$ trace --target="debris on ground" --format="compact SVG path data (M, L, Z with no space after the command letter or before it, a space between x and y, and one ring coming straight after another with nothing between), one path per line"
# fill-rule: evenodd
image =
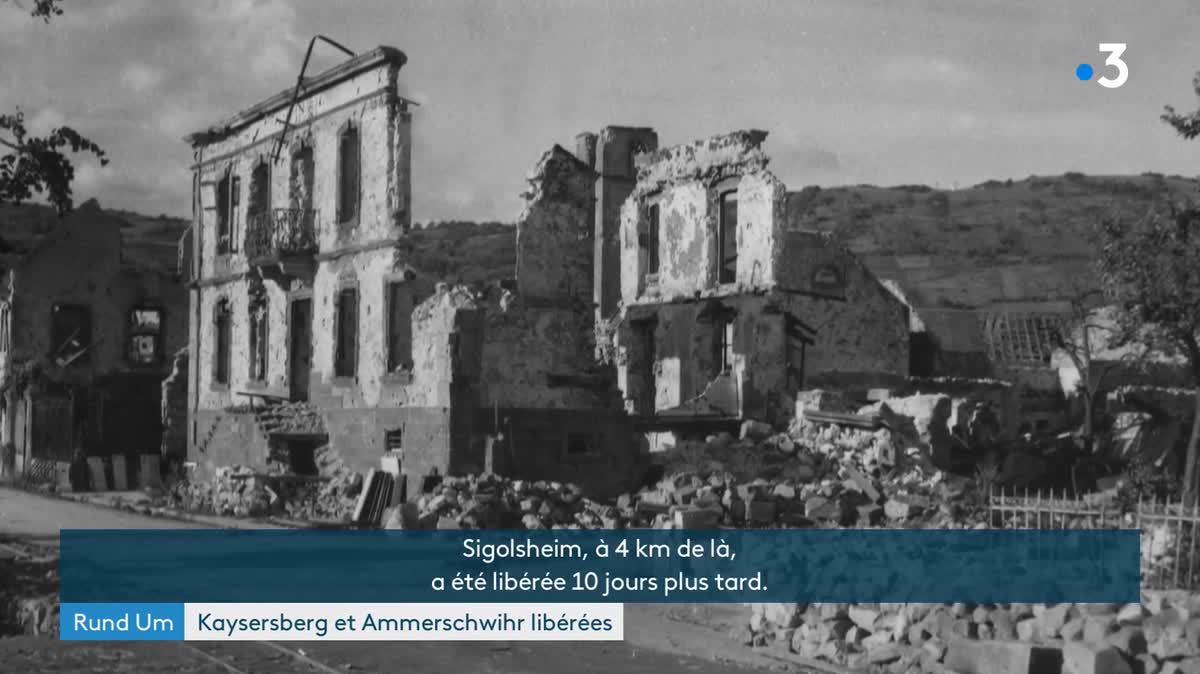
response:
M1194 612L1200 608L1200 597L1186 592L1147 592L1141 604L753 604L745 638L747 645L772 646L806 657L856 669L884 672L955 672L1061 671L1121 674L1200 671L1200 646ZM1046 668L1032 667L1030 662L1039 658L1046 659Z

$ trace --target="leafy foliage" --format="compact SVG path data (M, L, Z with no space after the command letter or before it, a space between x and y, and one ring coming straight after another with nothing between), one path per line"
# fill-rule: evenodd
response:
M1167 105L1164 109L1161 119L1172 126L1180 135L1189 140L1200 136L1200 109L1186 113L1178 113L1173 106ZM1193 88L1197 95L1200 96L1200 71L1193 78Z
M25 126L24 114L19 110L14 114L0 115L0 131L9 134L8 139L0 135L0 144L11 150L0 157L0 203L21 203L45 192L48 201L61 213L70 210L72 206L71 184L75 174L74 167L66 153L88 152L94 154L103 166L109 162L105 151L70 127L62 126L41 137L30 136Z
M66 154L84 152L96 155L102 167L108 163L107 155L99 146L70 127L64 126L55 129L45 136L31 136L25 126L25 115L18 108L15 113L0 115L0 145L8 151L0 157L0 204L7 203L18 204L44 193L48 201L60 214L72 208L72 194L71 185L75 177L74 166ZM31 16L49 23L52 18L64 14L59 0L34 0ZM19 7L26 7L20 0L11 0Z
M1101 245L1098 266L1106 296L1121 309L1118 328L1120 342L1150 341L1148 345L1171 354L1181 354L1188 358L1195 373L1200 374L1200 347L1196 344L1200 329L1200 225L1200 208L1190 205L1168 204L1165 210L1154 211L1129 226L1115 219L1103 220L1100 227Z
M1154 211L1128 226L1115 219L1102 220L1099 227L1101 241L1098 270L1105 293L1119 309L1117 332L1118 343L1141 343L1162 354L1185 356L1200 397L1200 263L1200 209L1192 205L1178 206L1170 202L1165 210ZM1188 502L1194 502L1200 457L1200 415L1196 415L1188 445L1183 489Z

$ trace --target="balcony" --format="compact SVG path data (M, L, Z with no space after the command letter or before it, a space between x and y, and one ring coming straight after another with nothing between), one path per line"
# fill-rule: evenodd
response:
M251 265L262 268L264 273L274 270L284 275L293 277L310 275L314 267L314 256L318 249L317 236L317 224L319 220L319 212L313 209L276 208L270 211L252 214L248 217L245 247L247 258Z

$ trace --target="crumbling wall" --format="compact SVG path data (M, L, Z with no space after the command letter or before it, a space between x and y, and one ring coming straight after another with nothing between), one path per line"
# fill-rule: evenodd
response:
M163 381L161 387L162 435L161 452L164 457L173 457L181 459L186 457L187 439L188 354L186 349L182 349L173 356L171 373Z
M736 279L737 285L749 289L769 287L775 285L778 269L786 268L792 261L783 256L783 238L785 225L786 191L784 184L768 171L745 174L738 183L739 213L737 235L738 257Z
M643 359L650 357L641 341L642 336L632 322L623 325L618 338L620 371L619 384L624 395L627 409L636 409L648 386L653 388L653 408L640 413L670 409L701 395L717 376L715 315L728 315L733 323L732 359L730 372L736 387L737 405L730 413L761 418L782 418L793 405L787 390L784 319L777 302L765 295L739 295L713 300L662 305L654 308L654 363L648 368ZM650 382L644 377L646 371L652 372Z
M604 394L609 392L593 359L592 313L589 306L581 304L573 307L531 307L513 295L504 294L490 298L486 306L482 366L481 404L489 408L494 405L509 407L553 408L592 407L604 404Z
M623 205L635 187L637 175L636 159L639 154L658 149L658 136L651 128L609 126L604 128L596 141L594 163L587 162L598 175L595 186L594 232L593 236L594 282L594 301L600 317L612 317L617 309L617 304L622 296L621 284L625 277L622 271L621 233L623 217Z
M528 302L553 302L576 301L589 304L592 298L593 268L591 235L594 173L563 148L556 146L542 157L528 178L528 188L524 195L526 202L516 230L517 244L516 276L519 294Z
M270 455L269 440L257 423L254 412L243 406L239 408L219 409L203 409L194 412L192 418L197 427L196 446L187 457L196 464L194 476L198 479L207 479L215 474L218 467L238 465L264 468Z
M779 267L779 282L786 295L785 309L797 318L813 336L814 343L806 349L805 387L820 387L893 385L899 383L908 375L909 355L908 308L882 285L852 253L830 242L822 235L800 232L789 232L781 255L791 263Z
M320 364L314 356L314 372L310 400L322 410L332 449L357 471L376 465L384 450L387 432L400 432L405 473L420 475L436 468L444 475L452 463L451 415L455 401L453 364L456 360L456 345L464 314L475 313L474 295L466 288L439 285L433 294L414 308L412 316L413 369L410 373L385 374L383 341L385 308L381 275L368 273L363 276L380 282L360 285L358 378L333 378L333 307L323 314L329 327L316 329L314 343L322 350ZM332 306L335 289L326 293ZM322 319L315 318L315 325L322 325Z
M774 265L779 264L777 243L782 233L786 188L765 169L767 159L759 146L766 133L747 131L658 151L644 156L636 189L621 210L621 292L625 304L689 296L695 293L726 294L770 287L774 280ZM721 193L734 189L738 196L738 226L735 234L738 253L735 283L717 288L716 263ZM657 205L659 216L659 267L655 284L643 283L644 247L651 204Z

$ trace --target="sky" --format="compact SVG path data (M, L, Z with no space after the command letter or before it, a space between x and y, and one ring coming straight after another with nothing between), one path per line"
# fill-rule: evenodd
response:
M772 171L792 189L849 184L967 186L987 180L1067 172L1200 174L1200 141L1186 142L1158 119L1166 103L1188 111L1200 105L1192 86L1193 72L1200 70L1199 5L1195 0L1114 1L1040 0L348 0L63 0L65 14L46 26L19 6L32 0L0 0L0 113L22 108L36 133L66 123L104 146L113 161L105 168L85 159L77 164L76 202L95 196L104 207L189 217L191 148L181 139L294 84L310 37L322 33L361 53L382 44L397 47L409 56L401 75L405 95L421 103L414 113L413 191L415 220L515 220L525 177L544 151L557 142L570 149L576 134L610 125L653 126L665 147L747 127L766 130ZM1119 90L1075 79L1076 65L1088 62L1105 75L1101 42L1125 42L1129 79ZM310 71L324 70L345 57L319 44Z

